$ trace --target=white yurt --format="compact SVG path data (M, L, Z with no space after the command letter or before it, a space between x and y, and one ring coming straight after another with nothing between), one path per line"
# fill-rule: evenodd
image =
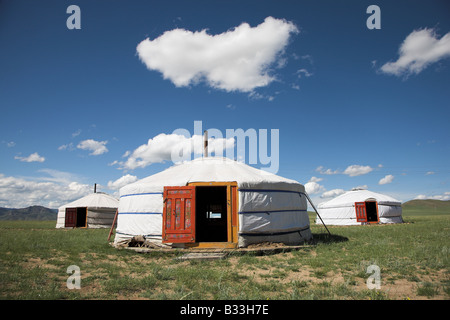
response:
M263 242L278 242L288 244L299 244L312 237L310 229L304 186L296 181L284 178L227 158L205 157L173 166L163 171L121 188L120 195L115 244L122 244L139 235L151 242L188 247L215 247L228 248L245 247L251 244Z
M56 228L74 228L78 227L97 228L111 228L117 210L119 205L119 201L110 195L100 192L95 192L72 202L66 204L58 208L58 212Z
M401 202L389 196L367 190L359 189L353 189L327 202L321 203L317 206L318 211L325 225L358 225L370 223L403 223ZM316 218L316 223L322 223L320 219Z

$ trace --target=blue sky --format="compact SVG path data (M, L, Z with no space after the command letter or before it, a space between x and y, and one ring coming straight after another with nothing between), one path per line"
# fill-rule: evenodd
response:
M450 128L450 5L446 1L132 1L19 1L0 2L0 195L0 207L22 207L35 204L54 208L91 192L95 182L101 191L117 194L120 186L163 170L174 163L166 156L176 142L174 130L184 129L194 136L194 121L202 121L202 130L216 128L225 135L227 129L260 130L279 130L279 160L277 174L304 183L315 203L319 203L352 188L360 186L393 196L402 201L418 198L450 199ZM370 15L365 10L375 3L380 9L381 29L368 29L366 22ZM80 7L80 29L68 29L66 22L71 15L65 11L72 3ZM238 45L226 44L226 39L231 39ZM251 165L264 168L259 162Z

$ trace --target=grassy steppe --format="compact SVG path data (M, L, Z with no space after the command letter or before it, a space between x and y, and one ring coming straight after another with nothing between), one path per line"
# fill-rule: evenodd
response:
M55 229L55 221L0 221L0 299L205 299L394 299L425 299L448 300L450 296L449 258L450 214L447 210L428 212L417 210L404 211L405 224L336 227L328 225L333 237L328 237L323 226L312 224L312 230L317 244L306 246L299 250L266 255L247 254L231 254L225 259L209 261L197 260L186 261L174 259L181 253L160 253L140 254L127 250L118 250L107 244L108 230L104 229ZM69 276L66 271L70 265L78 265L81 271L81 290L68 290L66 283ZM368 265L376 265L380 268L381 286L380 290L368 290L366 282L371 274L366 273Z

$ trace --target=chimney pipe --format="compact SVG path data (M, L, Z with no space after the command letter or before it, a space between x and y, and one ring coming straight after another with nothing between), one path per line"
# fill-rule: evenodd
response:
M204 132L204 157L208 157L208 134L206 129Z
M97 184L95 182L94 187L94 193L96 193L96 186Z

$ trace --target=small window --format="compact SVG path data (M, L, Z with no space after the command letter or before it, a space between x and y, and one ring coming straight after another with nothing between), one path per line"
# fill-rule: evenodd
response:
M211 219L220 219L222 218L222 214L221 212L215 213L217 212L207 212L208 218Z

